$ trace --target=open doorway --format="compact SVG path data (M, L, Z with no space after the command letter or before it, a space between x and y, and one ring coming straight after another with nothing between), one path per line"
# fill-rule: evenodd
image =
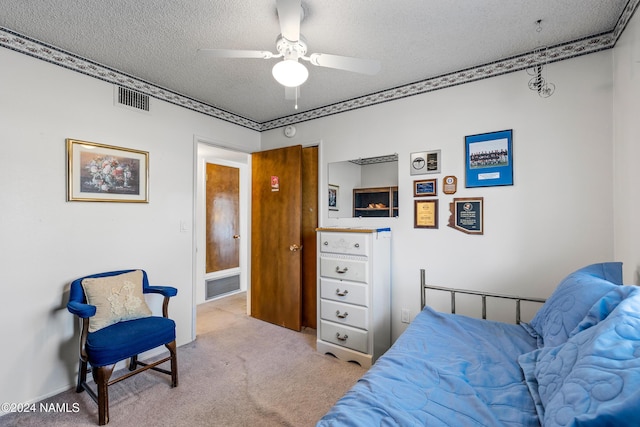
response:
M198 335L197 313L198 307L211 301L248 291L249 269L250 227L248 222L250 206L250 154L218 146L214 143L202 140L196 140L196 170L195 225L194 229L196 246L194 272L194 335ZM223 212L229 212L229 205L235 205L236 214L220 218ZM223 264L211 261L221 259L222 254L227 258ZM229 190L229 185L236 188Z

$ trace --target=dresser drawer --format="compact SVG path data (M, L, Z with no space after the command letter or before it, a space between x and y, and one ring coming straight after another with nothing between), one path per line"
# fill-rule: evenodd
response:
M371 238L370 234L364 233L351 233L329 232L320 232L320 251L324 253L332 253L352 255L369 255L369 250L368 239Z
M368 329L368 311L366 307L357 306L333 301L321 300L321 305L320 310L322 319L329 320L337 323L351 326L363 329Z
M368 341L368 332L366 331L350 327L345 325L341 325L326 321L321 320L321 340L352 349L366 354L368 351L367 345Z
M325 278L320 278L320 297L324 299L343 302L351 304L356 304L362 306L368 306L368 285L346 282Z
M320 275L323 277L333 278L341 280L347 280L368 283L368 263L364 260L358 260L336 257L320 257Z

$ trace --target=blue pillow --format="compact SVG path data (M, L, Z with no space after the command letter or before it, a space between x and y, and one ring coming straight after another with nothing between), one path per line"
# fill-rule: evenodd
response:
M612 304L613 311L609 314L594 307L604 318L596 324L583 330L578 330L564 343L555 347L545 347L520 356L519 361L537 409L541 424L545 426L592 425L629 425L629 420L640 420L640 332L640 287L626 286L611 292L612 301L619 300L618 305Z
M583 319L593 304L609 291L622 284L622 262L610 262L591 265L580 269L566 277L559 285L536 314L530 323L530 327L543 339L539 346L556 346L566 342L571 332Z
M618 286L610 291L597 301L594 304L583 319L570 334L570 337L575 335L586 329L596 325L603 320L632 292L635 287L629 286Z

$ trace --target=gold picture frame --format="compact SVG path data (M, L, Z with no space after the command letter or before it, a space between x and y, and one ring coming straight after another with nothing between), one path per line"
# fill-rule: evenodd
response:
M126 148L73 139L66 139L67 157L67 201L112 202L148 203L148 177L149 171L148 152Z

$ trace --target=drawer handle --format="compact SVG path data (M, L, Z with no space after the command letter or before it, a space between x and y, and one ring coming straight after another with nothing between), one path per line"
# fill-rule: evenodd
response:
M345 268L341 270L339 266L336 266L336 270L335 271L340 274L343 274L347 272L348 271L348 267L345 267Z
M341 296L339 297L343 297L347 295L348 294L348 290L345 290L342 292L341 293L338 287L336 290L336 295Z
M328 241L324 241L323 244L323 245L328 246Z
M341 319L345 319L348 315L348 312L344 312L344 314L340 314L340 312L338 309L336 312L336 316Z
M354 246L355 248L359 248L360 247L359 243L355 243Z
M348 339L348 335L345 334L344 336L340 336L340 334L338 331L336 334L336 338L341 341L346 341Z

